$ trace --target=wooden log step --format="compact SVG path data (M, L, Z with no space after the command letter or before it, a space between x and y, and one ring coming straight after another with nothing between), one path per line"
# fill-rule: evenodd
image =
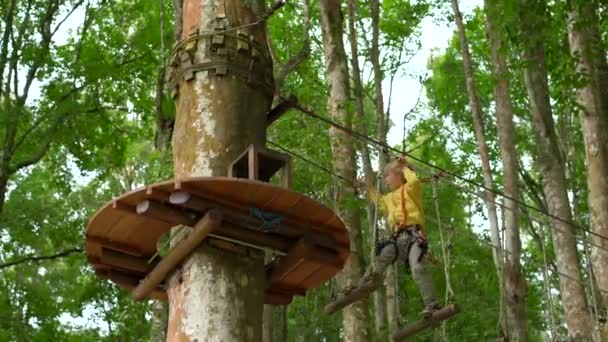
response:
M408 337L412 336L430 327L437 325L443 321L450 318L460 312L459 307L455 304L451 304L435 312L430 318L426 319L419 320L407 325L401 329L398 330L393 336L393 342L401 341Z
M332 314L341 309L359 300L363 299L367 297L376 290L378 286L370 282L356 288L348 293L339 297L325 306L324 311L327 314Z

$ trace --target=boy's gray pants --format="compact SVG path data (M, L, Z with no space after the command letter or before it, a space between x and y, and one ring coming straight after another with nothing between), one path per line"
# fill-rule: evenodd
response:
M376 257L374 263L372 272L378 274L383 274L388 266L398 259L408 263L414 280L421 293L426 307L435 306L438 304L435 294L432 279L427 268L427 261L420 256L423 252L422 248L415 243L416 238L407 232L403 231L397 236L396 243L387 244ZM417 234L415 231L413 234Z

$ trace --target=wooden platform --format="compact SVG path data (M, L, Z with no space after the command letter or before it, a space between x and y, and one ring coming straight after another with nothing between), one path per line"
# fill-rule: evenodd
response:
M282 255L266 266L269 286L266 290L266 303L280 305L288 304L294 295L305 295L306 291L319 286L331 278L342 269L350 253L348 233L343 223L330 209L299 193L263 182L225 177L202 177L162 182L129 192L111 201L98 211L89 223L86 234L86 249L87 257L99 276L110 280L124 288L131 290L154 268L156 261L149 264L149 259L157 253L157 242L161 235L177 224L193 226L209 209L219 209L223 216L222 224L213 230L207 240L215 247L240 245L265 248L277 251ZM253 210L282 218L266 225L255 215ZM150 297L162 299L166 297L162 284L151 293Z

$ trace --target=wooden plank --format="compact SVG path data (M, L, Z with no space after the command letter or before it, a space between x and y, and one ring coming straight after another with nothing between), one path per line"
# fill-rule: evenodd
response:
M220 236L228 238L247 242L264 247L266 247L283 252L287 252L293 240L288 239L276 234L266 233L268 234L263 234L247 229L239 227L231 223L225 222L217 228L213 233Z
M317 246L311 239L305 238L298 241L289 251L286 256L273 263L269 278L271 284L279 283L283 284L296 285L303 287L301 283L310 277L325 264L338 265L340 270L343 262L338 259L338 254Z
M293 295L304 296L306 295L306 291L307 289L295 286L291 286L283 284L274 284L266 289L267 291L271 291L271 292L284 294Z
M119 211L113 210L112 203L108 203L97 212L90 222L87 229L87 234L101 236L107 235L117 222L120 220L121 216Z
M122 242L108 240L107 238L103 237L87 235L86 238L87 242L96 244L110 248L114 250L128 254L134 256L139 257L143 256L141 250L134 246L129 245Z
M371 283L368 283L363 286L357 288L345 295L339 297L325 306L324 311L327 314L332 314L341 309L357 301L367 297L374 291L376 290L378 286Z
M176 244L165 258L163 258L138 286L132 291L132 298L135 300L143 300L158 284L164 280L166 276L202 242L208 234L212 232L221 222L222 216L219 211L211 210L202 219L195 224L194 228L187 237Z
M277 293L270 291L266 291L265 293L264 300L264 304L275 305L287 305L291 303L293 299L293 295L289 295L278 293Z
M139 282L140 278L132 275L126 274L112 270L110 271L100 271L96 270L96 273L99 277L110 280L122 288L129 290L133 289ZM167 294L162 287L157 287L149 294L149 298L165 301L168 299Z
M337 267L330 265L322 265L315 273L311 275L300 283L300 286L304 287L308 289L313 289L319 287L332 278L343 268L341 267Z
M397 331L397 333L393 335L393 342L401 341L408 337L412 336L432 326L438 325L441 322L445 320L450 318L460 312L460 310L458 306L454 304L451 304L435 312L430 318L426 319L419 320L407 325L403 328Z
M101 257L98 259L101 263L112 266L118 268L136 272L146 274L154 268L155 264L154 262L148 263L149 259L144 257L138 257L123 253L107 248L102 248Z

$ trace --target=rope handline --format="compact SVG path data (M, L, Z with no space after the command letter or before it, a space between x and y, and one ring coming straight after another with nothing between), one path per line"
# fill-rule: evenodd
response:
M548 308L550 321L550 331L552 340L555 340L556 334L555 328L555 324L553 310L553 300L551 294L550 277L549 279L548 264L545 242L544 227L540 225L539 230L540 238L543 257L543 280L545 287L546 295L548 304ZM532 225L532 222L529 223Z
M608 238L592 231L574 222L569 221L554 215L544 210L507 195L502 192L485 186L460 175L454 173L446 169L436 165L414 156L407 152L404 154L411 159L429 167L436 169L454 177L464 182L493 193L498 196L508 199L517 204L557 220L561 222L569 224L573 226L605 240L608 240ZM403 152L387 144L370 137L357 132L354 130L344 126L329 119L321 116L306 108L298 104L294 104L294 108L303 113L326 123L344 131L349 134L376 145L399 154L403 154Z
M449 267L450 269L450 251L448 247L446 247L446 237L444 237L444 231L442 222L440 214L439 203L437 193L436 180L431 182L432 190L432 198L434 203L435 211L437 219L437 223L440 239L442 254L444 275L445 277L445 285L446 289L445 296L445 303L446 307L449 304L450 300L454 298L454 292L451 285L450 278ZM442 341L446 341L446 321L443 321L441 327Z

